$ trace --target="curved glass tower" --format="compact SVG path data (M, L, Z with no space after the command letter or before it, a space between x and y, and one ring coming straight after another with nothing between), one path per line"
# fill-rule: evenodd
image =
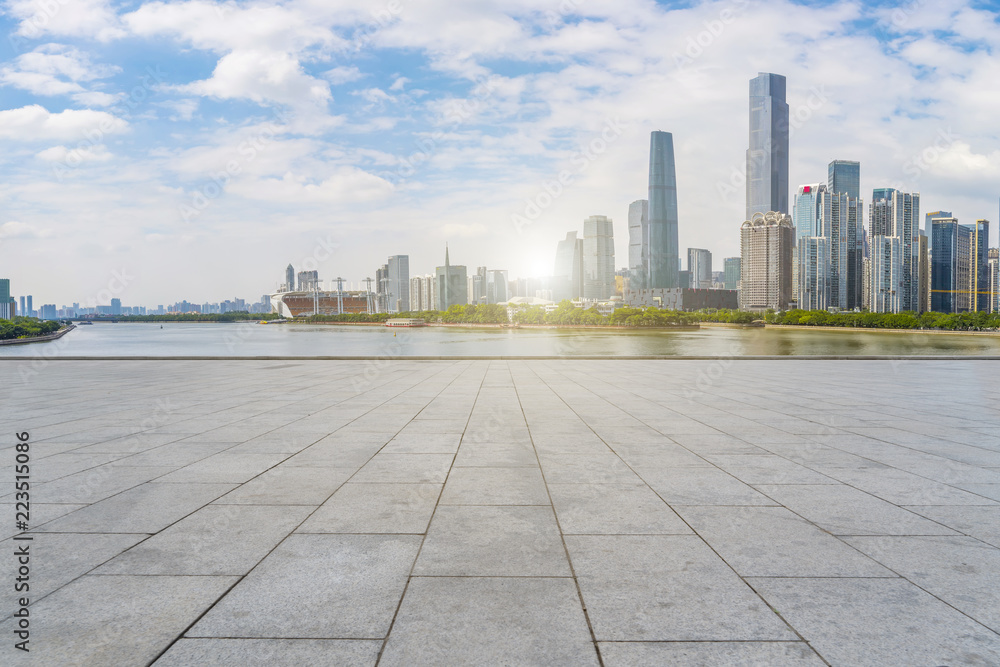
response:
M674 289L679 285L678 214L675 165L672 134L655 130L651 136L648 206L648 279L645 287Z

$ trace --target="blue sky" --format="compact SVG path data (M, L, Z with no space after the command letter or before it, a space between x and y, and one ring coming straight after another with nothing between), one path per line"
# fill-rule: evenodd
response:
M595 213L614 218L618 266L627 263L627 204L645 196L649 131L673 131L677 154L681 247L708 247L721 270L722 258L738 254L738 229L743 217L742 162L747 140L747 81L762 70L786 74L795 126L791 148L791 184L822 181L830 159L860 159L863 191L888 185L921 192L923 210L952 210L962 222L997 218L1000 195L1000 65L997 3L917 0L903 3L688 2L569 0L421 0L246 2L110 2L106 0L9 0L0 7L0 275L11 278L14 294L33 293L36 303L86 302L104 291L117 270L133 276L118 295L127 305L256 297L275 288L288 262L359 283L391 254L410 254L412 274L433 272L449 242L453 262L509 270L511 277L549 273L557 241ZM570 173L569 185L556 186L560 172Z

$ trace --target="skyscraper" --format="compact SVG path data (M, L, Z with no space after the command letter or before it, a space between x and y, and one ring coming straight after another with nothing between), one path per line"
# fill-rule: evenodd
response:
M989 280L990 302L990 308L989 312L994 313L1000 312L1000 249L996 248L991 248L988 252L988 264Z
M465 265L450 265L449 250L446 245L445 266L437 267L435 279L437 284L438 302L437 310L445 311L454 305L464 305L468 303L467 280L467 271Z
M648 277L645 288L676 288L678 284L679 260L678 227L678 207L675 166L672 133L655 131L651 133L649 174L647 243L648 255Z
M0 319L12 319L15 315L16 308L15 301L10 295L10 279L0 279Z
M629 242L629 286L631 290L645 289L647 283L649 267L648 256L648 200L637 200L630 204L628 216Z
M611 298L615 293L613 221L605 216L592 216L584 219L583 260L584 286L583 297L587 299L596 299L603 300Z
M740 270L741 258L737 257L733 258L724 258L724 284L726 290L735 290L739 289L740 275Z
M889 235L874 235L870 253L871 293L869 300L870 308L873 312L886 313L896 313L906 309L901 306L901 300L904 292L902 244L898 237Z
M975 305L974 310L984 312L990 312L990 283L988 258L989 254L989 221L981 219L975 223L974 230L972 267L974 284L972 290L972 297Z
M847 194L851 199L860 199L860 163L855 161L835 160L828 165L828 180L827 187L830 192Z
M977 227L958 224L957 218L936 218L931 221L933 229L932 241L934 245L932 253L931 284L931 309L936 312L951 313L972 311L978 304L974 294L977 290Z
M919 193L906 193L890 188L874 189L869 219L872 247L876 245L879 236L891 236L900 240L901 281L900 285L901 294L896 302L902 311L918 311L920 299L919 264L919 209L920 197ZM873 266L872 271L873 291L877 277ZM877 305L873 300L871 307L875 309Z
M765 214L755 214L753 219L744 222L741 231L741 284L739 301L741 309L759 311L770 309L785 310L791 299L792 249L795 233L791 216L777 212L769 212Z
M295 287L295 272L293 267L290 263L285 270L285 285L283 291L294 291Z
M17 314L24 316L26 315L26 306L25 297L21 296L19 299L20 303L20 308Z
M409 301L409 270L408 255L397 255L388 257L388 287L387 294L388 312L395 313L408 312L410 308Z
M789 110L786 100L786 80L784 76L770 73L761 73L750 81L749 92L749 146L746 156L746 221L752 221L755 214L771 212L788 213L789 169Z
M33 295L27 295L26 300L26 308L25 315L30 317L34 317L33 300Z
M577 238L577 231L568 232L565 240L558 242L553 275L553 282L554 300L559 301L580 299L583 295L584 278L583 265L583 257L584 243L583 239Z
M698 289L711 289L712 285L712 257L711 252L705 249L689 248L687 252L688 260L688 270L691 275L691 287Z
M793 221L796 232L796 240L805 237L820 236L820 213L819 198L820 194L828 189L825 184L817 183L818 184L800 185L794 198L793 209Z
M799 265L797 272L800 281L797 300L799 309L810 310L826 310L829 306L830 289L828 283L831 273L829 263L830 252L828 239L821 236L806 236L798 239L797 261Z
M863 213L863 203L858 199L850 199L846 193L835 193L827 190L819 194L819 236L825 237L828 241L830 274L827 283L829 290L828 307L850 310L862 307L863 270L862 255L863 248L861 238Z

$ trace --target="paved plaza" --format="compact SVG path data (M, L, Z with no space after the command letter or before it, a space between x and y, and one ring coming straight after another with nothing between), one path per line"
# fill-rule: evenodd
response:
M322 361L5 361L0 361L2 392L2 612L0 662L5 665L606 665L998 665L1000 656L1000 363L987 361L634 360ZM16 558L14 475L14 432L30 432L30 654L14 650Z

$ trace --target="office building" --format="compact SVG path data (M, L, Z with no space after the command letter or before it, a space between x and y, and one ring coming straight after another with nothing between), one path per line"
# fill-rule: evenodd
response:
M988 252L988 268L990 299L990 313L1000 313L1000 249L996 248L991 248Z
M919 292L918 313L922 313L930 311L931 268L930 261L929 236L921 229L918 239L919 243L918 253L919 261Z
M408 255L397 255L388 257L387 270L387 292L386 296L388 307L388 312L393 313L409 312L409 260Z
M974 228L958 224L957 218L932 218L931 285L931 309L936 312L948 313L967 312L975 305L972 296L974 271L973 266L976 232Z
M629 288L635 290L645 288L647 282L649 269L648 250L648 200L638 200L630 203L628 215L629 245Z
M389 271L388 264L385 264L376 269L376 291L375 300L376 312L381 313L389 313L388 295L389 287Z
M900 295L896 300L883 300L878 303L893 303L898 305L899 311L918 311L920 299L919 264L919 193L906 193L890 188L874 189L869 218L869 226L871 233L872 253L880 236L899 238L902 269ZM872 290L876 289L877 278L874 265L872 271ZM878 306L873 300L871 306L874 312L884 312L875 310ZM881 253L885 252L883 243Z
M711 289L713 281L712 274L712 253L706 249L690 248L687 250L688 264L688 270L691 276L691 288L700 289Z
M293 267L290 263L286 268L285 273L285 282L283 288L279 291L294 291L295 287L295 272Z
M871 278L871 293L869 301L871 311L881 313L897 313L902 311L902 299L904 292L904 283L902 245L901 241L897 236L874 235L869 257Z
M855 161L835 160L828 165L828 178L827 187L830 192L844 194L853 199L860 199L860 163Z
M506 303L511 297L508 288L507 270L491 270L486 273L487 284L486 285L486 302L491 304Z
M825 310L829 308L830 289L828 284L831 274L829 262L830 254L829 246L830 240L820 235L798 238L798 249L796 255L799 266L797 272L800 281L797 300L798 308L806 310Z
M786 80L784 76L770 73L761 73L749 83L749 146L746 156L746 221L752 221L755 215L771 212L788 213L789 171L789 108L786 102Z
M27 295L26 300L26 309L24 313L27 316L32 317L36 316L35 312L33 308L33 295Z
M743 222L741 230L741 285L739 299L741 310L761 311L769 309L785 310L792 298L791 276L792 272L792 247L794 243L795 232L791 217L783 213L771 211L763 214L757 212L751 220Z
M929 254L933 255L933 226L932 221L936 218L950 218L954 217L952 212L939 211L925 213L924 230L928 237Z
M318 271L313 270L311 271L300 271L298 274L298 287L297 291L302 292L311 292L320 290Z
M826 190L819 194L819 235L828 239L829 265L830 274L827 283L829 290L828 307L844 310L852 310L861 307L863 283L863 246L861 238L863 215L863 202L858 199L852 199L843 193L836 193Z
M584 283L583 255L584 251L584 240L577 237L577 232L568 232L565 240L558 242L553 275L553 293L556 301L580 299L583 295ZM526 284L523 290L519 287L517 296L530 297L535 295L526 293L531 291Z
M649 174L647 239L648 277L645 285L650 288L676 288L680 266L678 235L678 204L676 182L676 173L672 133L656 131L651 133Z
M615 294L615 261L613 231L613 221L605 216L592 216L584 219L583 260L583 269L584 277L583 298L588 299L607 300Z
M975 223L972 253L972 279L973 283L971 291L973 303L973 310L980 312L990 312L990 284L988 259L989 251L989 221L981 219Z
M802 286L799 271L801 263L797 255L800 243L803 238L822 236L820 225L821 210L820 205L820 195L826 191L826 185L822 183L799 185L794 198L792 211L793 223L795 227L796 241L793 251L793 270L792 274L793 286L793 300L800 303Z
M0 279L0 319L12 319L18 314L15 299L10 294L10 279Z
M27 316L25 296L21 296L19 299L20 303L20 306L17 314L23 316Z
M445 311L455 305L466 305L468 300L467 268L463 265L451 265L448 246L446 247L445 265L436 268L435 278L437 294L437 310Z
M468 280L469 288L469 302L473 304L482 304L487 303L487 266L477 267L475 274L471 275Z
M727 290L738 290L740 281L740 271L741 257L724 258L724 288Z

